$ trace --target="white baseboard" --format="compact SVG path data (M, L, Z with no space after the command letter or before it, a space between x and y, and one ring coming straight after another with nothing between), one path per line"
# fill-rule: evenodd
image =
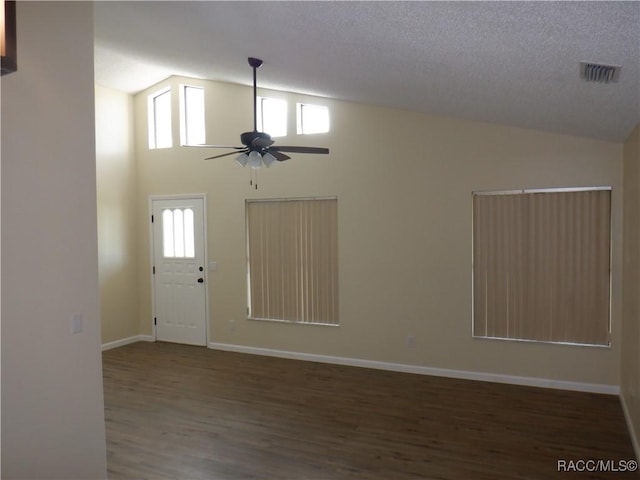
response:
M625 419L627 426L628 431L631 439L635 454L637 460L640 459L640 445L638 441L629 410L626 403L624 395L620 393L620 400Z
M102 351L110 350L111 349L134 343L142 341L150 342L154 342L155 338L151 335L137 335L122 339L102 344Z
M529 377L447 369L376 361L352 358L303 353L230 344L210 342L207 346L212 349L229 351L284 358L375 369L434 376L528 386L616 395L620 395L620 387L616 385L586 383Z

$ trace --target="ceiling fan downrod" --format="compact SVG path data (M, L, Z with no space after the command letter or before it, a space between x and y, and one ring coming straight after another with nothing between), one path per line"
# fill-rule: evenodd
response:
M253 91L254 97L253 116L254 120L253 127L253 131L257 133L257 69L262 65L263 61L260 59L252 57L249 57L248 60L249 65L253 68Z

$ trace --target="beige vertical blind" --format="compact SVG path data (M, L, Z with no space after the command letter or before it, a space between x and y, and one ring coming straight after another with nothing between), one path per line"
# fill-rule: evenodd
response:
M474 194L473 199L473 330L474 336L583 344L608 345L610 328L610 188L584 191L549 191L513 194Z
M338 325L338 246L337 223L337 198L324 199L306 199L255 201L247 201L247 215L250 318Z

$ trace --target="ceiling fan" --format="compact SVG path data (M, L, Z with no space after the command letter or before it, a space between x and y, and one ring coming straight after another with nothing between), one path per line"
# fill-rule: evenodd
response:
M257 130L257 98L256 71L262 65L263 61L257 58L249 57L248 62L253 70L253 95L254 99L253 108L253 131L245 132L240 135L240 140L243 146L236 146L214 145L201 144L196 146L200 147L233 149L233 151L205 158L205 160L214 159L236 154L240 154L235 160L243 166L249 165L253 169L258 169L264 166L268 167L275 161L284 161L292 158L282 152L293 153L318 154L328 154L330 149L319 147L289 146L282 146L274 145L274 141L269 134Z

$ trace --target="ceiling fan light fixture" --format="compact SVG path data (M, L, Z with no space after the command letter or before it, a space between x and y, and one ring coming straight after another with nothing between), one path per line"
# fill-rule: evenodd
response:
M253 169L258 169L262 167L262 156L259 152L255 151L251 151L248 156L248 160L249 166Z
M243 153L236 157L236 162L242 166L242 167L246 166L249 160L249 158L247 154L245 153Z
M271 153L267 152L263 155L262 160L263 162L266 167L270 167L270 166L276 159Z

